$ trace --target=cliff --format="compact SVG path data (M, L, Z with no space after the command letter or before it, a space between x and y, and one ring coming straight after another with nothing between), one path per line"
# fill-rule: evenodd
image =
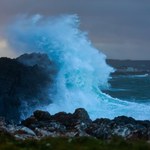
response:
M35 109L38 105L43 106L41 105L47 104L51 102L48 91L53 82L53 76L56 72L54 65L49 59L47 55L45 54L35 53L31 53L33 54L25 54L15 59L5 58L0 58L0 114L8 120L18 121L20 120L20 116L26 116L30 112L30 108Z

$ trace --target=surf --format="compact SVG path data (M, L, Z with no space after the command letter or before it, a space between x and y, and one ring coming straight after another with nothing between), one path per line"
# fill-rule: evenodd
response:
M57 75L54 79L54 83L53 88L49 94L53 102L49 105L41 108L44 110L48 110L51 114L62 111L69 112L73 112L77 108L82 107L86 109L90 115L92 119L103 117L109 118L113 118L117 116L124 115L132 117L143 120L146 119L150 119L149 115L150 111L149 104L129 102L113 98L108 95L103 93L101 90L109 88L108 80L110 79L110 74L115 70L106 64L106 56L93 46L91 42L88 38L86 32L82 32L79 28L80 23L79 19L77 15L64 15L57 17L48 17L46 18L40 15L36 15L31 17L23 16L17 20L7 28L7 41L10 47L14 50L18 50L18 53L35 52L39 52L46 53L51 61L53 61L58 71Z

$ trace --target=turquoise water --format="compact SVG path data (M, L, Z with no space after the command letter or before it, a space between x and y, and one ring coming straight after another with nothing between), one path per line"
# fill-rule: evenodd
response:
M138 102L150 102L150 75L116 75L112 77L113 78L109 80L109 82L111 86L109 89L110 90L105 90L104 92L110 95L114 98L117 98L123 100Z

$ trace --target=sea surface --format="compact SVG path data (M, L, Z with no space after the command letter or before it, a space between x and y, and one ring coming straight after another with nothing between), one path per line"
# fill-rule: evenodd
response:
M146 74L142 74L144 75L113 75L111 79L109 81L110 87L109 89L104 91L104 92L108 94L114 98L116 98L127 101L130 101L143 103L150 102L150 75Z

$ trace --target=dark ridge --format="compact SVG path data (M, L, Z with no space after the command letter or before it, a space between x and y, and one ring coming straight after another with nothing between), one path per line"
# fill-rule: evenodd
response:
M108 65L109 65L116 69L115 73L113 74L116 75L137 75L146 74L150 74L150 60L119 60L111 59L107 59L106 61Z
M0 114L8 120L19 121L21 115L25 115L25 116L31 111L29 110L35 109L38 105L42 105L47 104L51 102L48 91L53 82L53 77L56 72L54 65L49 59L47 55L45 54L35 53L31 53L33 54L25 54L15 59L5 58L0 58Z

